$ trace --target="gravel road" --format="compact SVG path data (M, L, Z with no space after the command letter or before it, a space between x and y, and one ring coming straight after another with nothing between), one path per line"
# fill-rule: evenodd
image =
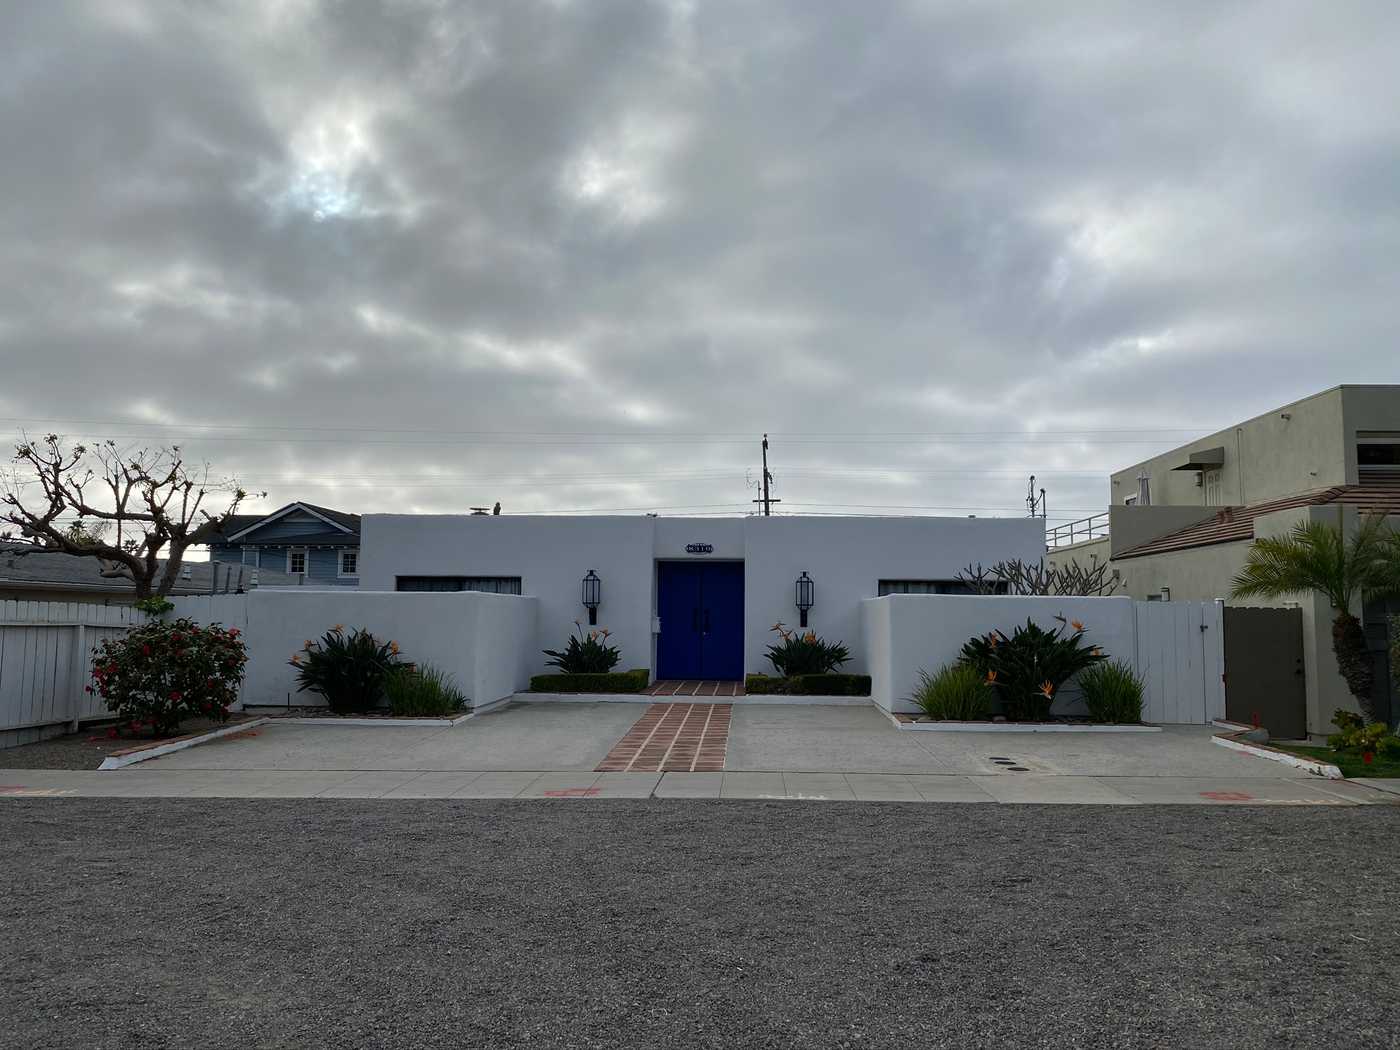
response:
M1230 1048L1400 1046L1400 810L1385 808L1025 807L714 802L248 801L44 799L0 802L0 1047L1226 1047Z

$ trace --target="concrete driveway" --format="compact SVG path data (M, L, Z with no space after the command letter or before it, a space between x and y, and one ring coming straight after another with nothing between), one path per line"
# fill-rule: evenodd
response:
M0 794L412 798L764 798L924 802L1247 803L1299 805L1395 804L1400 796L1349 782L1325 782L1290 767L1214 746L1209 727L1170 727L1159 733L1119 734L942 733L898 730L875 707L777 705L745 702L734 705L722 772L624 769L604 762L647 710L647 705L624 703L519 704L448 728L270 724L113 772L26 770L4 774Z
M991 760L1006 757L1034 774L1097 776L1259 777L1309 779L1308 773L1214 746L1211 727L1174 726L1154 734L1051 734L899 732L875 707L738 704L733 709L725 771L1003 775L1006 767ZM447 729L318 725L265 725L248 734L218 740L143 764L147 769L268 770L594 771L647 706L624 703L572 704L518 704Z

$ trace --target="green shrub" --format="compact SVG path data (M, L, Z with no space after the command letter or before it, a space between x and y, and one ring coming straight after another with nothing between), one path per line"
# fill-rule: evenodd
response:
M939 721L970 721L988 718L992 694L983 674L969 663L957 662L945 666L932 676L925 670L919 671L919 685L909 699L929 718Z
M1122 661L1098 663L1088 668L1080 675L1078 682L1091 720L1097 723L1114 724L1141 723L1144 698L1144 683L1131 666Z
M1391 673L1397 690L1400 690L1400 613L1390 616L1388 623L1389 645L1389 661Z
M205 627L184 618L171 621L153 620L130 631L123 637L107 640L93 650L92 684L86 690L100 694L110 710L133 731L149 726L157 737L173 733L185 717L203 717L226 722L229 708L236 700L248 654L237 628L224 629L218 624Z
M309 691L320 694L333 712L340 713L369 711L378 705L384 695L385 680L394 669L400 666L398 658L399 648L395 642L380 643L368 630L358 629L347 635L338 624L325 634L319 642L307 641L302 650L288 661L298 670L298 692Z
M650 669L641 668L623 672L550 674L533 676L530 680L531 692L554 693L638 693L644 691L650 683Z
M570 637L564 651L543 650L544 654L553 657L546 664L559 668L564 674L602 674L612 671L620 659L620 649L605 643L611 633L608 629L591 630L585 635L582 624L575 620L576 634Z
M1001 698L1007 718L1017 721L1041 721L1046 720L1057 691L1074 675L1107 658L1098 647L1084 643L1085 627L1077 621L1067 622L1063 616L1055 616L1060 626L1047 630L1029 620L1009 637L999 630L970 639L961 649L960 659L976 668Z
M451 675L430 664L396 666L385 676L384 691L390 711L393 715L424 717L457 715L467 707L467 697L456 687Z
M780 634L781 643L768 646L768 658L778 673L785 678L807 675L819 675L829 673L850 660L849 650L841 643L828 643L821 639L812 630L799 635L796 631L790 631L779 621L771 630Z
M1338 726L1339 732L1328 737L1328 744L1336 750L1362 755L1369 754L1384 756L1400 755L1400 737L1393 733L1385 722L1367 723L1363 717L1357 714L1339 709L1334 714L1332 721Z
M871 678L867 675L829 673L823 674L800 675L788 678L781 678L760 674L751 674L746 677L745 692L749 695L861 696L870 696Z

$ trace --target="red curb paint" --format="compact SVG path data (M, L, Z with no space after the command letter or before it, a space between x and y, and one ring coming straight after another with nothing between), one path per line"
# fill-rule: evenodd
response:
M1206 791L1200 793L1200 797L1220 801L1249 801L1254 800L1254 796L1248 793L1232 791Z

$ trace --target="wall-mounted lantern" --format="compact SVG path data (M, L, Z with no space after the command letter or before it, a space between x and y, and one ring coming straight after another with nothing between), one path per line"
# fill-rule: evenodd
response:
M807 571L803 570L796 582L796 605L800 612L800 625L804 627L808 626L808 612L813 607L815 598L815 585L808 575Z
M581 592L581 602L588 609L589 621L590 625L597 625L597 608L601 601L601 581L595 570L590 569L582 581Z

